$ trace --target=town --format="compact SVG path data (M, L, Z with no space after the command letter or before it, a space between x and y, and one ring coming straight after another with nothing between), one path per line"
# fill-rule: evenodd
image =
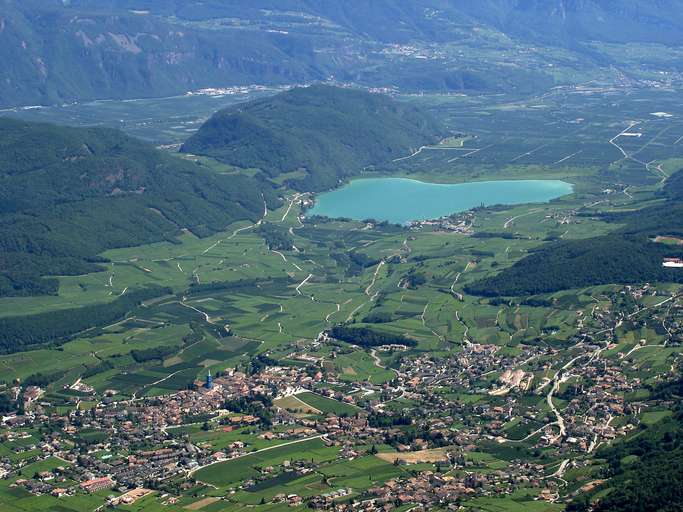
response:
M624 399L642 388L641 374L632 357L638 351L663 349L681 344L683 308L682 298L647 286L626 287L593 307L588 315L579 314L572 349L563 352L546 345L525 345L515 352L465 339L462 349L443 359L427 355L402 359L393 379L379 386L367 381L358 386L341 380L317 355L328 344L349 346L328 336L317 342L290 346L289 359L299 359L303 365L286 367L267 356L260 356L258 369L252 372L231 368L194 383L189 389L163 396L118 400L115 389L95 398L92 407L80 407L80 397L69 414L46 413L41 387L16 384L10 391L22 401L22 413L3 417L2 442L13 447L15 457L0 458L0 477L22 476L12 484L35 495L70 496L80 493L112 492L107 501L112 506L130 504L155 492L168 504L176 503L181 492L203 487L201 479L206 470L252 457L259 452L316 441L333 450L331 457L320 461L308 459L305 450L270 466L258 467L251 477L236 481L232 491L247 490L278 478L296 479L341 462L376 458L397 467L424 468L362 488L331 488L325 493L274 495L272 501L327 510L392 510L405 504L427 508L436 504L454 509L471 497L509 495L521 489L536 489L538 499L554 502L562 496L566 473L590 464L588 457L600 447L637 429L644 410L658 410L662 403ZM627 322L633 328L654 323L662 326L665 342L656 347L640 341L627 352L614 353L616 332ZM516 451L519 457L508 457L509 463L484 472L471 470L481 467L483 454ZM42 460L60 461L53 468L27 475L22 469ZM203 442L186 429L194 424L201 427L193 432L215 433L219 443ZM72 387L86 397L95 392L79 382ZM381 351L401 354L407 346L377 347ZM681 362L677 356L669 362L673 373ZM644 296L656 298L651 306L642 306Z

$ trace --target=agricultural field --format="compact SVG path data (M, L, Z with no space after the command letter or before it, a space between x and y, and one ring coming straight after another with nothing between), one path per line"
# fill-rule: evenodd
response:
M277 465L286 460L312 460L319 461L334 460L337 451L326 447L318 438L306 441L293 443L272 448L261 450L241 458L200 469L194 477L201 482L217 486L225 487L239 482L257 474L254 467L259 466Z
M323 414L332 413L337 416L347 415L352 416L358 412L358 408L354 406L340 402L336 400L330 399L314 393L303 393L295 396L300 400L323 413Z
M104 126L120 129L136 137L161 145L171 145L181 143L190 135L198 130L201 125L215 110L276 93L277 88L263 90L242 90L237 94L189 94L182 96L159 98L147 98L124 101L110 101L106 100L83 102L77 102L61 105L43 106L39 108L16 108L3 110L1 114L30 121L49 122L77 126Z

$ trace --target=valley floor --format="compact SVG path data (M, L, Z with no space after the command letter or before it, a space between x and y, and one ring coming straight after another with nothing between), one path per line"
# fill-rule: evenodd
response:
M21 394L26 414L7 420L0 432L0 512L97 510L108 502L123 510L280 511L294 506L341 507L355 501L365 510L386 505L402 511L420 507L446 511L449 504L484 511L561 511L569 499L600 485L609 469L600 451L672 419L672 405L657 392L662 383L680 376L683 294L680 285L668 283L593 286L530 297L486 298L466 294L466 286L502 271L544 244L592 238L618 229L599 215L661 203L660 182L682 163L676 140L683 131L680 120L649 116L653 105L635 102L622 120L608 114L611 94L589 107L565 91L547 100L556 118L546 126L534 126L534 101L491 106L498 133L458 103L423 97L466 125L471 162L460 163L447 151L423 151L395 164L400 175L452 182L474 179L533 177L571 180L577 192L552 203L478 209L432 224L408 228L379 223L307 218L301 204L306 196L282 189L284 204L257 223L241 223L205 239L186 232L177 242L108 251L107 271L60 279L59 297L0 298L0 316L7 317L106 303L153 284L172 288L137 307L121 321L81 333L59 346L0 356L3 391ZM330 330L340 324L356 332L353 342L332 338ZM657 103L674 112L668 95ZM150 489L136 497L129 489ZM637 128L642 137L624 137Z

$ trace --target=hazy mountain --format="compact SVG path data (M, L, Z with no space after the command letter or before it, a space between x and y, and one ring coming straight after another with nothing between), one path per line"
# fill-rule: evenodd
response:
M0 57L5 64L0 85L0 105L36 103L46 104L77 99L126 98L171 95L206 86L220 84L271 83L295 82L321 77L310 43L295 37L285 42L280 34L230 31L196 30L155 17L123 11L114 14L95 9L75 9L51 0L45 2L0 0Z
M385 162L404 155L423 145L437 142L444 130L431 116L411 105L401 103L384 96L353 89L345 89L319 85L306 88L297 88L273 97L226 109L215 114L181 149L186 152L210 156L226 163L245 168L259 168L273 178L289 172L304 171L304 175L289 179L289 185L304 190L321 190L335 186L343 178L358 174L364 167Z
M679 0L482 0L475 2L464 0L454 0L448 2L479 21L492 26L512 37L551 45L576 47L577 44L597 41L614 43L641 42L680 45L683 26L683 3Z
M683 3L679 0L480 0L416 0L408 2L397 0L354 0L342 2L334 0L262 0L256 1L232 0L188 1L146 0L115 0L111 3L115 8L134 9L145 9L158 14L191 21L211 19L241 20L246 23L299 21L301 32L314 32L316 27L332 30L343 30L386 42L408 42L415 39L438 41L452 40L458 26L477 25L489 25L513 37L522 37L560 46L568 37L575 41L654 42L680 45L680 31L683 24ZM98 0L80 0L71 3L85 6L102 5Z
M527 91L548 87L564 80L558 70L571 71L570 76L606 73L614 63L637 72L637 66L601 49L601 44L630 42L679 45L683 26L683 3L679 0L479 0L349 0L255 0L170 1L164 0L73 0L67 3L56 0L0 0L0 56L6 65L0 85L0 105L47 103L98 98L122 98L172 95L196 88L251 83L299 83L331 77L363 84L394 86L410 90ZM662 64L680 70L682 62L669 62Z

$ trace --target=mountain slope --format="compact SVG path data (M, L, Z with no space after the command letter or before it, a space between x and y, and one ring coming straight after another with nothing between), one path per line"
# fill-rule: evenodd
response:
M642 64L631 61L628 55L606 49L602 43L655 43L680 47L683 28L683 5L680 0L459 0L355 0L351 1L271 0L69 0L0 0L0 58L6 64L0 86L0 106L57 103L78 100L166 96L206 87L251 84L293 84L329 78L366 85L394 86L407 90L526 92L547 89L568 79L612 77L612 65L640 77ZM647 67L681 70L681 63L665 61ZM656 55L656 48L647 47L649 54Z
M297 88L279 95L220 111L202 126L183 146L182 151L212 157L229 164L245 168L259 168L271 177L295 171L305 171L305 177L289 180L290 185L301 190L318 191L333 187L341 180L359 173L365 167L385 162L408 154L412 149L437 142L443 134L442 127L430 116L414 107L397 102L385 96L372 94L358 90L319 85L306 88Z
M288 83L323 77L310 44L293 36L285 42L283 34L200 29L170 22L164 19L127 10L105 9L102 3L82 8L55 0L0 0L0 57L6 64L0 84L0 105L53 104L67 101L111 98L115 99L168 96L203 87L228 84L235 85L255 83Z
M418 40L445 41L453 38L456 26L485 25L495 28L510 36L559 46L569 37L578 42L600 41L611 42L655 42L678 45L683 24L683 7L679 0L477 0L414 0L410 2L399 0L355 0L351 1L271 0L201 0L114 0L113 5L119 8L134 9L148 9L152 12L191 21L233 17L244 20L257 20L277 15L281 22L288 17L293 20L300 13L313 17L310 24L344 31L384 42L408 42ZM99 5L98 0L79 0L73 3L88 6Z
M622 43L633 42L656 43L679 46L681 42L680 35L683 25L683 4L678 0L483 0L475 2L467 0L454 0L449 3L479 22L492 26L513 38L556 46L575 46L582 43L598 42Z
M113 130L101 129L78 129L0 119L0 295L28 295L56 292L56 280L40 278L45 275L73 275L99 270L97 254L109 248L131 246L174 238L184 227L201 237L222 229L236 220L261 218L265 201L274 206L279 202L270 186L248 177L218 175L197 165L165 154L144 143Z

